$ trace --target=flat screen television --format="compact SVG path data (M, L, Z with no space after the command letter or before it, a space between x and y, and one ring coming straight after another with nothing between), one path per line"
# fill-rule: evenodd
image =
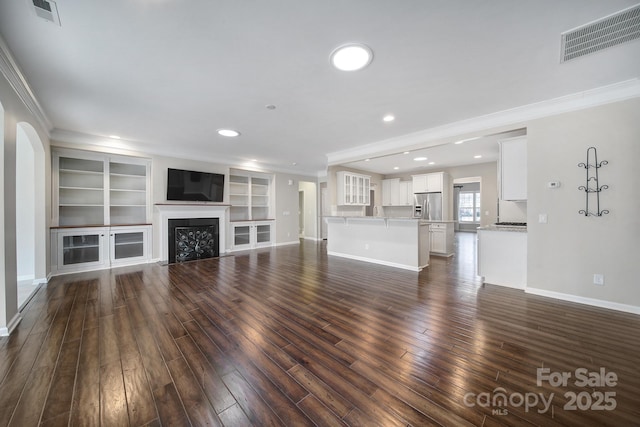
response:
M222 174L174 169L168 168L167 191L167 200L178 201L198 201L223 202L224 178Z

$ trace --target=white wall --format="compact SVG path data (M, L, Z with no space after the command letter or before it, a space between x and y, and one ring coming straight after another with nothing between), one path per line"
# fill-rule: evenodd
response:
M533 121L528 124L528 269L527 287L546 291L640 307L640 290L637 274L640 257L640 198L638 194L638 166L640 159L640 99L634 99ZM601 192L601 207L610 210L610 214L600 217L587 217L577 214L585 205L585 194L577 188L585 183L585 169L577 167L578 163L586 161L586 149L591 146L598 148L599 161L606 160L610 163L599 170L600 185L606 184L610 188ZM593 273L605 274L605 286L594 286ZM542 213L548 214L548 224L539 224L537 216ZM561 188L547 189L548 181L561 181Z
M0 127L3 132L0 147L0 163L2 167L1 187L0 194L2 200L0 204L0 230L3 236L0 253L0 322L0 333L6 333L8 328L15 325L19 318L17 302L16 211L16 151L17 131L19 124L28 123L29 127L25 129L33 133L32 141L38 140L40 152L39 169L36 173L36 183L39 179L38 176L49 177L51 172L51 160L48 135L15 92L4 75L0 74L0 103L4 111L3 117L4 125ZM38 194L36 221L43 223L41 232L48 229L50 225L51 199L51 187L46 185ZM36 260L41 259L45 261L49 259L49 234L45 232L40 238L41 242L36 251ZM41 265L36 265L36 276L45 278L49 271L47 261Z
M16 204L16 233L18 237L16 242L17 270L18 280L35 280L35 213L36 209L35 202L35 154L26 134L20 126L17 132L16 157L16 176L15 180L17 197Z

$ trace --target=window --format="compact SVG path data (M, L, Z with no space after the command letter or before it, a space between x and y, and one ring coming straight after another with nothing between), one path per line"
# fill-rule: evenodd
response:
M480 192L459 192L458 219L460 222L473 223L480 223Z

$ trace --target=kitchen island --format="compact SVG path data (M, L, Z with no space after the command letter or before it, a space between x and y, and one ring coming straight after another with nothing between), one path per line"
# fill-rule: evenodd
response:
M326 217L328 227L327 242L327 254L415 271L420 271L429 265L429 224L422 220L411 218L358 217Z

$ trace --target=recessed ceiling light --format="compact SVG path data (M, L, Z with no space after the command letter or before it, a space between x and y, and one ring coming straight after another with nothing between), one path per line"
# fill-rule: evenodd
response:
M436 163L432 161L432 162L427 163L430 165L434 165Z
M241 134L237 131L230 129L218 129L217 132L219 135L227 137L236 137L240 135Z
M350 43L337 48L331 53L330 58L331 64L336 68L342 71L354 71L359 70L367 66L372 60L373 54L370 48L366 45L355 43Z
M397 170L400 168L397 166L396 166L392 169Z
M405 151L406 152L402 153L406 155L410 153L409 151Z
M423 161L427 160L427 157L416 157L412 160L417 161Z
M368 162L371 160L368 158L363 161Z
M482 155L476 155L473 157L477 159L482 158Z
M109 135L109 138L113 139L117 139L117 140L121 139L121 137L117 135Z
M457 145L461 144L465 142L464 140L460 140L462 141L457 141L453 143L456 145Z
M383 121L386 122L391 122L395 120L395 117L392 115L387 115L383 117Z
M251 162L257 162L257 159L251 159Z

